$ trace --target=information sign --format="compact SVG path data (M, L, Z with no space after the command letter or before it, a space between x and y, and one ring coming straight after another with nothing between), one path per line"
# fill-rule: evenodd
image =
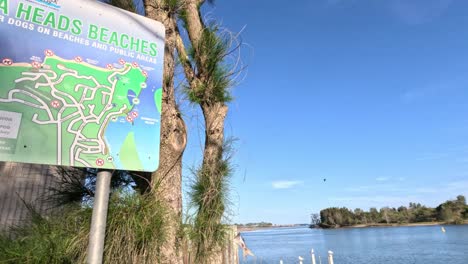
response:
M7 161L122 170L153 171L157 169L159 161L160 126L164 43L164 26L160 23L96 1L84 0L0 0L0 161Z

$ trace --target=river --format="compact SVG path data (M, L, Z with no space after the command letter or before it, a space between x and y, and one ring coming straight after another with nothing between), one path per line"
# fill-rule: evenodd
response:
M304 257L304 264L311 264L310 249L315 249L317 264L319 264L319 255L323 264L327 264L327 250L334 251L334 264L341 264L454 264L468 264L468 225L462 226L445 226L446 233L442 232L440 226L387 227L338 229L331 230L302 228L285 228L253 231L241 233L247 245L256 256L243 260L240 256L240 263L278 263L282 258L285 264L298 263L298 256Z

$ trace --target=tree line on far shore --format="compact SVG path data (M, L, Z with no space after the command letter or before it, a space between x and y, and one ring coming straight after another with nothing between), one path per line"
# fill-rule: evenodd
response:
M269 222L259 222L257 223L238 224L233 224L239 227L269 227L273 226L273 224Z
M345 207L340 208L336 207L328 208L320 211L320 214L312 214L311 219L311 227L335 228L359 225L390 224L400 224L430 222L442 222L450 224L464 224L468 219L468 207L466 203L466 199L463 195L459 195L455 200L449 200L434 208L427 207L418 203L410 203L408 207L402 206L396 208L384 207L379 210L371 207L369 211L365 211L359 208L352 210Z

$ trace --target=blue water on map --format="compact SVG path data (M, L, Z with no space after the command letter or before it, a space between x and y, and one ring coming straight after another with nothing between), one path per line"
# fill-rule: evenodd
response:
M248 257L245 262L240 255L240 263L258 264L263 263L278 263L282 258L285 264L298 263L298 255L305 258L304 264L311 264L310 249L314 249L316 256L316 263L319 264L319 255L323 264L327 264L327 254L328 250L334 251L334 264L468 264L468 225L463 226L445 226L446 233L441 232L441 226L396 227L340 229L331 230L300 228L273 229L249 232L243 232L242 235L248 247L252 250L256 257Z
M131 104L133 104L132 100L136 97L136 93L134 91L130 90L129 89L127 96L127 98Z
M106 135L106 140L111 149L111 152L118 153L123 144L124 141L128 134L128 131L132 131L135 136L135 141L139 154L139 158L142 163L144 168L148 168L154 166L155 161L159 160L159 156L153 154L160 152L153 147L155 146L159 147L159 137L155 137L154 135L148 135L148 127L151 124L146 124L147 121L140 118L154 118L154 126L160 126L159 118L153 117L147 114L155 111L156 105L154 99L154 92L157 88L155 86L143 89L139 97L140 101L138 105L133 105L132 111L138 112L139 116L131 123L126 120L125 117L119 117L117 121L110 123L106 131ZM114 163L117 167L123 167L118 155L113 155ZM133 98L135 98L135 94L133 91L129 91L128 98L131 103Z
M140 103L135 108L139 113L139 117L134 121L133 125L126 121L124 117L119 117L119 121L110 123L105 133L105 139L113 154L114 162L118 167L122 165L116 155L119 151L129 131L134 133L140 160L146 170L151 169L158 163L159 157L159 134L154 134L155 128L159 131L160 125L160 114L157 110L154 100L154 94L155 90L161 88L162 82L162 76L158 73L162 72L162 52L157 56L158 64L153 64L140 60L123 56L121 58L129 62L136 62L148 72L149 76L147 84L147 88L143 89L139 97ZM80 55L84 60L90 62L99 67L105 68L107 64L114 64L114 67L119 67L118 60L120 57L112 52L100 50L96 48L92 48L69 41L61 40L33 31L14 26L4 26L2 29L2 36L0 39L0 57L13 59L14 62L30 62L38 58L43 61L44 55L44 50L49 49L53 51L56 55L62 58L71 60ZM142 118L150 119L152 121L144 121ZM18 34L18 32L27 32L27 34ZM31 39L34 39L34 45L31 45Z

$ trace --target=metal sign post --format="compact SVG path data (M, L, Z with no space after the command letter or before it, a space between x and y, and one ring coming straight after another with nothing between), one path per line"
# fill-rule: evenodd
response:
M87 263L92 264L98 264L102 263L106 225L109 198L110 188L110 184L112 173L106 170L102 170L97 173L97 177L95 197L93 208L91 227L90 231L89 240L88 250Z

